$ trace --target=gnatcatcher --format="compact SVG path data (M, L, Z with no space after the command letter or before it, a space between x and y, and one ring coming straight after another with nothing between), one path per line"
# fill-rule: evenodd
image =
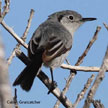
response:
M84 22L89 21L96 20L96 18L82 18L82 16L78 13L74 11L69 10L65 10L63 11L57 12L49 16L48 19L39 26L34 33L29 43L28 50L28 58L29 58L31 62L26 67L20 74L16 79L13 85L20 85L24 90L28 91L30 90L33 83L34 79L39 73L43 64L45 66L50 68L52 81L52 86L49 92L50 93L54 88L53 73L52 73L54 68L58 67L63 63L67 56L71 48L72 48L73 38L74 33Z

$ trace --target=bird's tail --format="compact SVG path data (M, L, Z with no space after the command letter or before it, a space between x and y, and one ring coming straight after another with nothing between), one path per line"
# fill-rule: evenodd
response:
M40 71L41 65L42 67L42 62L41 58L36 59L32 60L32 62L28 65L26 67L20 74L16 79L13 84L13 86L20 85L22 89L26 90L24 91L29 91L31 88L35 77Z

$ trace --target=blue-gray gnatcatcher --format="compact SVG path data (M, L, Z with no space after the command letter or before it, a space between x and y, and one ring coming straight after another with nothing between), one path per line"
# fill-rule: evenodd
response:
M60 66L66 58L69 52L72 47L73 36L75 31L85 22L88 21L96 20L96 18L82 18L82 16L78 13L74 11L68 10L63 11L57 12L49 16L47 20L38 27L34 33L29 43L28 52L28 56L31 61L29 65L26 66L26 67L17 78L14 83L13 85L20 85L24 90L28 91L30 90L34 80L35 76L37 76L37 74L39 74L42 64L43 64L47 67L49 67L51 71L52 81L52 86L51 90L53 90L53 77L52 73L53 69Z

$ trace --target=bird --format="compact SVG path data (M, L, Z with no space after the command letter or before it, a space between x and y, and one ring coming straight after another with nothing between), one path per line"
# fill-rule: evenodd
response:
M44 66L50 68L51 75L52 81L52 86L50 90L49 89L49 93L55 89L54 85L54 81L53 74L54 69L60 67L63 62L64 62L70 51L72 47L74 34L77 29L83 24L88 21L92 21L97 19L95 18L83 18L78 12L71 10L65 10L57 12L56 12L48 16L48 17L46 20L46 21L39 25L39 26L34 32L28 44L28 57L30 60L30 62L19 75L16 79L13 84L13 86L20 85L23 90L28 91L30 90L33 84L35 78L39 73L41 71L41 67Z

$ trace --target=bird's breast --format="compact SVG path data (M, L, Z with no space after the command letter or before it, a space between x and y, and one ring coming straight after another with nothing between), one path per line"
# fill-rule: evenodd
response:
M55 58L50 61L46 62L44 62L44 66L49 67L53 69L57 67L60 67L61 65L64 61L68 55L69 53L69 51L67 51L67 52Z

